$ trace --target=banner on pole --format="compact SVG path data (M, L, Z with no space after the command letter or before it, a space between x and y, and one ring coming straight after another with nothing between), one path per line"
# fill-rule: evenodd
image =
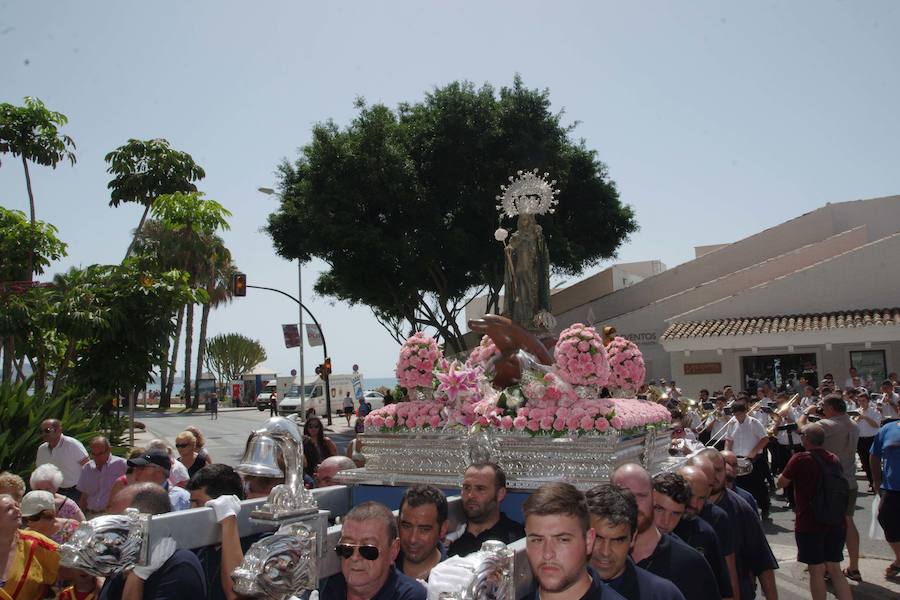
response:
M282 324L285 346L287 348L292 348L300 346L301 342L299 330L297 324Z
M306 330L308 342L310 346L319 346L323 345L323 340L321 331L318 325L314 324L306 324Z

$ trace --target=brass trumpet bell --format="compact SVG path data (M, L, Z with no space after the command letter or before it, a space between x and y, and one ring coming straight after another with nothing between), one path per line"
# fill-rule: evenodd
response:
M285 477L285 474L278 464L281 451L275 439L265 432L254 432L247 440L244 453L240 463L235 469L240 474L274 478Z

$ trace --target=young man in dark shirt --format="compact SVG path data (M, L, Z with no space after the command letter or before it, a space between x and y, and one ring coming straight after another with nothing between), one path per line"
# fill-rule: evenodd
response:
M659 531L664 534L674 534L702 555L711 568L718 584L720 594L723 599L731 599L733 595L728 570L715 533L711 526L701 519L687 514L687 506L691 498L691 490L685 479L677 473L663 472L653 477L653 490L654 523Z
M630 492L612 485L600 485L589 490L586 495L591 524L595 532L595 541L590 563L595 575L628 600L683 600L684 596L673 583L636 566L629 555L637 532L638 510L634 497Z
M661 577L672 581L686 598L693 600L717 600L721 598L715 577L710 567L702 556L675 536L661 534L653 523L653 514L652 480L646 470L638 464L630 463L618 467L611 476L611 483L634 494L638 509L638 528L632 553L632 557L637 565Z
M814 600L824 600L827 594L825 578L826 571L830 578L838 600L850 600L852 596L849 586L840 566L843 556L846 530L843 524L826 524L818 522L813 511L812 502L823 473L819 461L834 469L840 469L840 461L835 455L821 447L825 440L825 430L821 425L814 423L803 426L800 436L805 451L793 454L776 482L779 488L787 488L790 484L794 485L795 536L798 552L797 561L808 565L810 578L809 583L811 595Z
M465 472L461 493L463 509L467 522L449 536L453 539L449 547L448 556L465 556L480 549L483 542L487 540L497 540L508 544L524 537L525 531L521 524L507 517L499 508L506 495L506 476L502 469L494 463L480 463L469 466Z
M407 489L400 504L398 520L399 528L400 552L395 562L396 567L405 574L413 578L427 581L432 568L446 558L447 554L441 540L446 534L448 526L448 506L446 498L440 490L430 485L414 485Z
M527 558L537 586L532 596L533 600L624 600L621 596L589 572L587 561L592 551L594 542L594 530L590 527L588 511L583 494L572 485L564 483L552 483L541 487L530 496L523 505L525 520Z
M387 507L376 502L365 502L351 509L344 518L340 542L335 548L341 563L341 572L325 579L320 585L319 600L348 600L352 598L367 598L371 600L426 600L426 589L422 584L400 572L393 564L400 550L396 518Z

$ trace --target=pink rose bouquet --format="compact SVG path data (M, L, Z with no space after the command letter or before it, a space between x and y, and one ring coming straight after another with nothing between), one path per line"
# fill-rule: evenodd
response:
M487 370L491 361L494 357L499 357L501 353L490 337L485 334L481 340L480 344L472 350L466 362L466 366L471 368L475 367L479 367L483 370Z
M636 344L624 338L617 336L606 348L610 369L608 386L636 393L643 385L646 373L644 361L641 353Z
M365 417L364 422L366 428L384 432L389 431L398 431L416 428L430 428L437 429L444 424L440 412L441 407L433 402L425 400L412 401L396 403L374 410Z
M433 372L435 366L442 357L436 341L422 332L417 332L404 342L395 371L399 385L409 390L417 388L432 388Z
M573 385L586 385L605 386L609 377L610 369L601 335L592 327L587 327L580 323L576 323L563 331L560 335L554 351L557 372L562 379Z

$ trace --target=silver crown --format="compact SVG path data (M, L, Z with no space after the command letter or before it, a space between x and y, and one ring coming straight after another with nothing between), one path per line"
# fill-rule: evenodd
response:
M501 195L494 197L499 203L496 208L510 218L519 214L537 214L541 215L554 212L554 206L559 203L556 197L560 192L553 187L557 180L548 181L549 173L538 175L538 168L531 171L525 171L519 170L516 177L510 176L508 185L501 185Z

